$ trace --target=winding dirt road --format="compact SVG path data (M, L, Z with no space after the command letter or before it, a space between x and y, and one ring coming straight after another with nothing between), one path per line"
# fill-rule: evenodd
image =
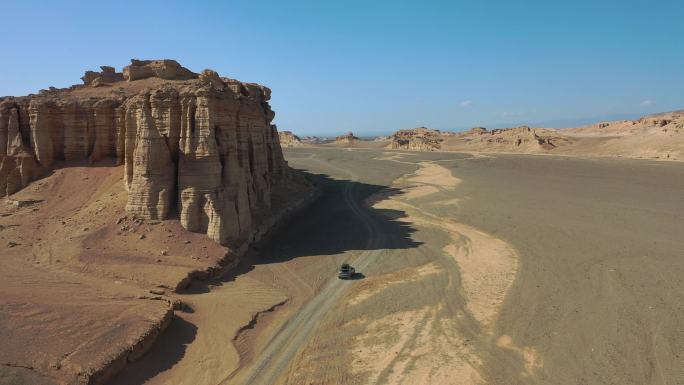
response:
M369 274L363 281L351 282L330 278L316 294L282 325L243 374L241 384L359 383L376 384L432 383L439 384L457 383L467 385L483 383L477 371L481 351L492 349L489 333L482 333L485 326L472 307L491 308L489 317L495 318L497 309L514 275L509 266L495 258L507 260L513 256L487 246L497 240L463 226L445 221L420 209L415 200L439 191L452 191L459 182L449 171L433 162L413 162L400 156L383 160L406 165L408 173L394 180L390 189L384 188L369 196L367 191L356 191L362 175L367 181L375 171L382 173L386 162L375 162L357 173L354 164L311 154L304 161L308 166L348 180L343 195L344 209L349 210L364 228L365 244L348 259L360 271ZM426 240L408 247L402 244L402 227L427 231L421 238ZM488 262L491 271L482 272L465 263L469 257ZM461 244L468 248L453 255L441 247L448 244L458 251ZM501 275L509 277L503 283Z
M249 374L243 383L253 385L272 385L279 379L308 338L315 329L321 318L336 304L348 288L349 282L335 278L330 279L326 285L288 321L282 326L269 342L265 350L259 355L258 360L252 367ZM374 257L381 250L374 250L373 244L377 242L378 236L377 224L356 199L354 194L355 184L351 183L345 185L344 201L348 209L352 211L363 223L368 234L366 244L368 250L360 252L350 263L361 271L371 263ZM333 168L348 175L351 181L357 181L358 177L355 173L339 168L325 161L327 167Z

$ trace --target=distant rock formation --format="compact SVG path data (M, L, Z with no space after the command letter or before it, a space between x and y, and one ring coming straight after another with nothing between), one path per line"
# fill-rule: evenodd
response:
M493 150L502 151L527 152L534 153L542 151L547 151L562 146L570 144L571 140L554 130L531 128L527 126L521 126L516 128L496 129L489 131L481 127L474 128L459 137L469 139L469 144L474 147L481 146L488 147Z
M488 132L486 128L484 127L473 127L467 132L474 135L480 135L487 134Z
M441 142L444 140L440 131L422 127L418 128L410 129L403 129L396 132L389 138L390 142L387 148L396 149L418 151L433 151L441 149Z
M306 136L300 139L305 144L324 144L330 142L330 140L328 139L316 136Z
M580 144L571 150L575 153L586 155L595 155L674 160L684 160L684 110L648 115L636 120L626 120L600 123L582 127L558 130ZM589 145L582 146L583 142Z
M281 147L300 147L304 145L299 137L290 131L279 131L279 138Z
M513 128L488 130L483 127L475 127L460 133L448 132L422 127L411 129L402 129L390 136L387 148L414 151L434 151L438 150L451 151L486 151L535 153L547 151L559 146L568 144L572 141L553 130L531 128L526 126Z
M350 132L344 135L338 136L334 140L333 144L341 146L353 146L356 142L361 140L352 133L354 132Z
M536 128L525 126L488 130L483 127L475 127L463 132L445 132L422 127L394 132L387 142L386 147L392 149L423 151L456 151L503 152L533 154L551 154L618 157L676 160L684 160L684 110L645 116L637 120L625 120L599 123L583 127L562 129Z
M59 90L55 89L24 97L7 97L0 99L0 196L12 194L53 167L56 162L84 161L92 163L109 157L126 166L123 178L129 193L126 211L143 218L163 220L176 210L184 229L204 233L221 244L249 237L253 227L252 220L269 211L271 186L288 175L288 169L280 148L276 127L271 124L275 114L269 106L270 90L262 86L219 77L215 71L207 70L197 75L172 60L134 60L119 74L111 67L101 67L101 72L87 71L83 78L84 85Z

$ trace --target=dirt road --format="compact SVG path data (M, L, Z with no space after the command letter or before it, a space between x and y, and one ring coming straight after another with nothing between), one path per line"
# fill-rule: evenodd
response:
M384 172L386 178L396 176L387 171L399 165L412 170L392 178L387 188L366 198L362 208L386 218L374 221L380 229L387 218L416 230L412 238L419 241L413 247L376 252L365 268L367 278L351 286L345 296L326 313L321 314L318 327L302 346L280 382L289 384L384 383L478 384L483 382L478 372L481 353L490 349L501 350L491 342L490 326L515 275L515 253L503 242L484 233L433 214L421 207L418 200L439 192L451 194L460 181L436 161L423 159L407 154L355 151L356 162L346 162L339 159L345 152L317 154L298 163L314 168L325 162L328 170L364 164L362 171L365 178L376 178ZM442 195L434 204L445 201Z
M323 316L329 312L332 307L336 305L349 286L349 282L332 277L324 287L289 320L285 324L269 342L266 348L258 357L244 383L257 385L262 384L268 385L276 383L307 339L315 329ZM377 224L364 210L354 196L355 184L346 184L344 191L344 203L347 209L351 210L364 225L367 235L366 245L369 250L364 251L353 257L349 262L360 271L364 270L378 254L380 250L374 250L378 235ZM357 175L350 171L328 164L328 167L335 168L347 174L350 181L358 181Z

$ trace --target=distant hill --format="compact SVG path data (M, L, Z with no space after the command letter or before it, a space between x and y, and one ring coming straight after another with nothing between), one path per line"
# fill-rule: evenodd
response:
M588 156L604 156L659 159L684 160L684 110L647 115L636 119L627 119L600 122L573 128L560 129L523 126L489 130L480 126L463 132L444 132L423 127L399 130L389 137L385 144L387 148L420 151L463 151L577 155Z

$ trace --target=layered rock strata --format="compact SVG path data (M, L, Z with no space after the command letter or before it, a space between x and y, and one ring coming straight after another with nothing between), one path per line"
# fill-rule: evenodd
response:
M253 228L252 220L259 215L269 215L271 186L287 175L287 165L283 157L276 128L271 122L275 115L269 106L270 90L262 86L221 77L209 69L197 75L172 60L133 61L119 74L110 67L103 67L100 73L90 71L83 77L84 85L59 90L55 89L24 97L7 97L0 99L0 196L12 194L49 170L57 163L84 162L94 163L108 157L125 166L123 179L129 194L126 211L142 218L162 220L176 213L187 230L204 233L221 244L248 238Z

